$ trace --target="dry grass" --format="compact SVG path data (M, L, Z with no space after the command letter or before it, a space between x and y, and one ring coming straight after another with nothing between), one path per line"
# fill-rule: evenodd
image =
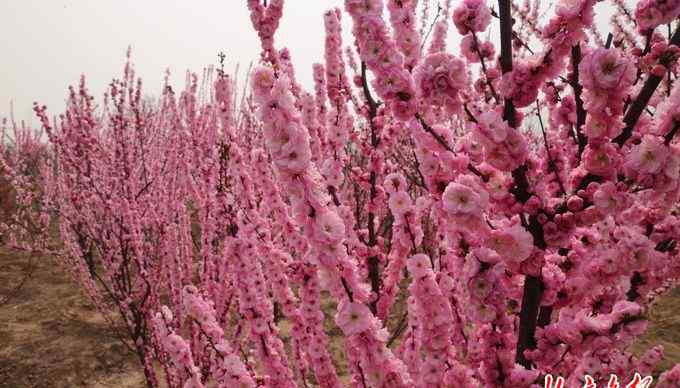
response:
M665 358L655 372L655 378L662 372L672 368L675 364L680 363L680 288L676 288L658 300L648 312L648 316L650 321L647 332L632 348L633 352L637 354L641 354L646 350L657 345L663 345Z

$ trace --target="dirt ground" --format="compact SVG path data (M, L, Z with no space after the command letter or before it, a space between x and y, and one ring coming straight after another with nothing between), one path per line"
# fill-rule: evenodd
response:
M144 387L143 375L138 366L136 358L119 343L105 322L69 278L48 259L34 258L0 250L0 303L9 295L11 299L0 306L0 388L62 388L71 387L123 388ZM652 322L646 336L633 347L637 352L658 344L664 345L666 356L661 371L680 361L680 290L675 290L658 302L649 313ZM339 358L343 358L340 341L332 341L332 352ZM11 292L29 271L32 275L16 294ZM329 321L328 328L331 332L337 328ZM338 362L339 372L343 372L343 361ZM396 326L394 321L387 326Z
M36 265L31 277L8 302L0 306L0 388L14 388L119 387L124 388L143 387L143 375L139 370L136 359L113 335L107 324L89 303L85 295L80 293L67 276L48 259L33 257L32 264L27 255L10 254L0 250L0 302L6 298L32 266Z

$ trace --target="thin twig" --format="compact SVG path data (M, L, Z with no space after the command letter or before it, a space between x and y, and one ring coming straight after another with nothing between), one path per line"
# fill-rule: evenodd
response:
M440 4L438 4L438 9L434 19L428 31L422 40L420 50L422 51L426 42L434 27L439 17L442 10L442 8Z
M0 306L7 304L10 300L18 295L23 287L28 281L32 276L34 272L36 267L33 262L33 256L29 256L28 269L25 274L21 281L2 299L0 299Z
M395 340L400 337L406 327L408 312L406 311L401 317L394 332L390 338L388 340L386 344L387 347L390 347Z
M448 151L455 154L454 150L442 136L435 132L433 128L429 126L421 116L416 112L416 117L425 131L434 137L437 142ZM470 163L467 167L469 171L478 176L485 182L489 180L488 176L484 174L471 164Z
M562 182L557 167L556 169L556 164L552 157L546 133L540 112L540 106L538 100L536 100L537 114L543 138L546 151L548 158L548 162L549 168L555 175L560 188L563 195L567 194L564 186Z

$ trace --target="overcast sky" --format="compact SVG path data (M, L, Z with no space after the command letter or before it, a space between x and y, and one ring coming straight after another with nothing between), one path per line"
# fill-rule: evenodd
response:
M166 67L171 69L175 86L183 84L185 70L200 72L205 66L216 63L219 50L227 53L226 68L231 71L240 62L242 69L259 56L260 43L251 25L245 0L0 0L0 117L7 116L12 100L16 118L33 120L32 103L36 101L46 105L51 114L62 113L68 84L76 84L81 74L86 74L91 91L99 98L112 78L121 75L127 47L132 45L136 73L144 79L146 93L158 95ZM278 48L285 46L290 49L300 83L312 86L311 65L323 59L323 12L330 8L343 5L343 0L286 0L284 14L276 38ZM599 21L608 20L608 5L599 5ZM451 24L450 49L459 37ZM350 27L349 15L343 14L343 23L347 34ZM346 34L345 45L352 43Z

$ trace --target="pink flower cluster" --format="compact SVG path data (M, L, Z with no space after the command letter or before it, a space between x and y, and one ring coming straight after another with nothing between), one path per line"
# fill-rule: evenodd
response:
M484 149L485 159L489 164L502 171L511 171L523 164L527 160L528 147L524 138L518 130L509 126L499 113L493 110L481 114L478 118L478 122L474 127L474 137L477 142L482 145Z
M635 79L635 69L632 62L617 50L611 49L594 49L584 57L579 66L580 79L584 89L583 100L583 105L590 113L587 118L583 132L588 138L588 145L583 156L584 163L586 170L593 174L604 176L612 176L620 164L620 156L616 147L609 141L620 134L623 124L620 120L620 116L623 112L624 98Z
M251 12L251 21L261 41L263 48L263 57L267 60L275 64L278 60L278 54L274 46L274 35L278 27L280 19L283 13L284 0L270 0L268 5L263 6L260 0L248 0L247 5Z
M412 279L409 289L415 302L413 309L419 327L417 339L424 359L417 362L420 367L418 372L419 378L418 386L427 387L442 381L449 384L455 377L447 375L454 371L447 372L447 363L455 363L455 352L452 341L452 336L454 328L452 324L453 318L451 308L437 282L432 267L432 263L426 254L416 254L408 259L407 267ZM415 356L421 358L420 354Z
M457 113L461 108L460 94L461 90L465 88L467 84L467 79L464 62L453 55L441 52L427 55L423 62L418 65L414 71L414 77L417 87L418 95L424 104L431 105L444 108L449 114Z
M6 135L6 121L0 121L0 132L15 143L0 148L3 174L17 208L0 233L11 246L50 254L69 271L108 320L119 319L140 359L149 387L322 387L385 388L440 387L539 388L546 373L564 376L570 386L581 386L587 373L599 384L613 373L629 381L634 370L650 375L664 355L659 346L635 356L627 349L645 329L647 307L680 280L678 256L680 179L680 86L677 82L677 36L648 29L676 13L674 2L642 1L636 19L646 34L638 34L625 4L617 0L613 36L606 44L593 24L593 0L561 0L542 30L541 2L499 2L500 51L484 33L493 19L485 1L445 2L429 34L431 4L423 4L424 21L418 23L416 1L346 0L356 46L343 49L340 9L325 12L325 63L313 65L313 92L297 81L290 50L273 45L283 6L280 1L247 1L264 52L241 99L223 69L188 75L185 88L176 94L168 80L158 103L146 103L130 62L121 80L113 81L100 111L84 85L69 90L67 111L53 123L43 106L34 108L49 140L49 147L35 147L40 137L20 130ZM445 42L450 14L463 37L461 59L447 51ZM659 386L676 386L680 376L678 366L660 376ZM337 343L345 357L333 359Z
M496 229L491 231L485 245L496 252L499 256L503 258L509 263L520 263L528 258L532 254L534 247L533 237L518 223L503 229Z
M662 24L670 23L680 15L680 1L674 0L667 1L653 0L644 0L636 3L635 18L637 22L638 31L645 33L653 29Z
M547 365L553 365L568 354L567 362L574 365L576 369L574 375L566 383L571 385L576 384L586 374L593 376L597 381L609 377L608 370L614 374L622 361L624 368L628 366L627 361L618 359L613 349L615 341L630 343L631 338L644 331L645 323L640 317L641 311L640 306L632 302L621 301L615 304L609 314L590 315L586 310L574 311L562 310L557 322L544 328L539 328L537 333L538 343L536 350L528 352L530 358L539 359ZM627 377L631 370L623 370Z
M200 331L204 336L204 340L210 343L216 354L213 356L221 359L215 366L218 370L215 374L222 387L236 386L254 387L255 383L249 372L239 357L235 355L230 346L224 339L224 332L220 325L216 320L214 308L206 301L202 298L197 289L193 286L186 286L183 291L183 299L185 311L188 317L194 320L198 326ZM169 336L166 345L185 346L177 337ZM183 356L189 356L185 347ZM167 351L173 352L173 348L169 346Z
M281 174L279 178L283 184L287 185L293 198L293 207L297 222L303 226L314 251L311 263L318 265L328 279L326 286L341 303L340 309L336 319L337 324L347 330L351 347L358 353L358 359L366 370L381 370L382 374L371 376L375 384L381 386L407 387L410 379L404 368L403 363L386 348L385 343L387 339L379 322L364 304L369 299L365 285L358 280L356 266L349 258L343 246L344 236L344 222L334 209L328 206L327 196L319 191L323 185L317 171L308 163L304 170L292 171L275 163ZM264 135L268 145L290 126L300 128L300 114L294 106L292 93L287 89L289 84L284 75L277 79L272 69L261 67L253 71L253 81L254 93L260 104L260 114L265 126ZM368 310L370 317L364 315ZM272 110L275 114L266 114Z
M460 34L465 35L471 32L482 32L488 27L491 17L491 12L486 4L485 0L464 0L454 9L453 16L453 21Z
M422 218L430 205L425 197L418 198L415 205L409 194L405 178L400 173L393 173L386 176L383 188L389 195L388 205L391 213L394 217L393 236L393 247L388 256L388 263L385 269L381 290L381 297L377 304L378 317L386 320L389 310L393 305L399 292L399 284L403 277L406 266L407 255L413 247L421 244L423 240Z
M546 79L554 78L562 71L564 64L564 57L570 53L572 47L580 41L585 35L584 29L593 24L593 0L581 0L577 1L563 0L558 3L555 10L555 15L543 29L542 38L548 42L543 53L538 53L522 60L515 61L512 71L504 73L499 90L504 97L512 100L516 107L524 107L536 100L539 90Z
M442 196L442 208L449 214L456 217L475 219L481 219L484 211L486 211L489 204L489 197L488 193L479 187L471 176L467 175L462 175L456 181L448 184Z
M675 45L669 44L665 38L659 34L652 34L649 45L650 48L647 52L637 47L631 51L633 55L638 58L638 64L639 68L658 77L663 78L670 69L674 69L676 65L678 57L680 57L680 48Z
M599 116L607 115L611 116L620 114L623 106L623 101L628 89L635 80L635 68L633 63L618 50L601 48L593 50L584 57L579 66L580 80L584 88L584 107L591 112ZM614 138L617 134L607 134ZM602 118L603 122L609 121Z
M412 77L405 68L404 58L397 45L388 35L387 27L382 19L383 5L382 0L345 0L345 8L354 20L353 32L357 42L360 56L365 65L377 75L373 84L378 95L386 101L392 109L393 114L400 120L408 120L412 118L416 110L416 93Z
M462 38L460 47L463 56L471 63L479 63L482 59L486 61L492 61L495 55L495 47L490 41L478 42L476 38L471 34L467 34Z
M321 289L315 267L305 264L300 264L299 268L296 272L297 279L302 286L299 291L301 304L298 309L301 316L306 326L302 334L303 340L307 345L307 349L306 353L314 372L317 381L320 385L332 388L338 388L342 386L337 375L329 348L329 340L324 330L324 315L321 311Z
M680 385L680 366L676 366L669 371L662 373L656 386L658 388L671 388Z
M421 36L416 27L417 18L416 17L416 8L419 1L413 0L388 0L387 7L390 14L390 19L393 30L393 36L396 44L404 56L405 66L412 70L419 60L421 55Z
M162 311L156 314L154 322L156 332L160 339L162 350L168 354L178 371L182 371L186 374L184 378L185 382L182 388L203 388L202 377L200 370L194 361L190 346L182 337L174 332L174 330L168 328L168 324L173 318L172 314L167 306L163 306Z

